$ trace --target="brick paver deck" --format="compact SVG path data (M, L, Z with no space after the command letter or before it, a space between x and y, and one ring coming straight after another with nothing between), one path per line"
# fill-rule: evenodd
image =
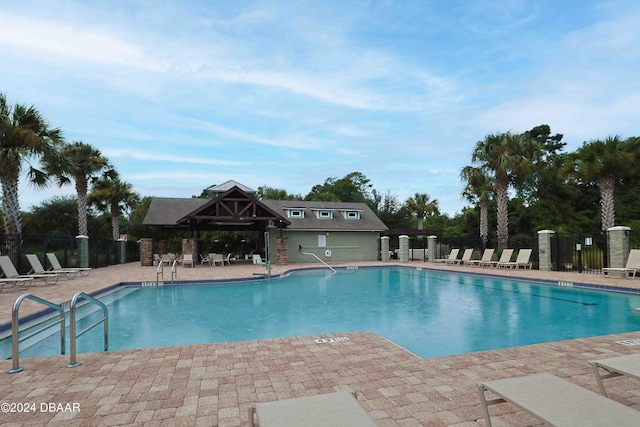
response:
M484 426L476 385L480 381L545 372L549 372L594 391L598 389L587 361L640 352L640 348L615 343L624 339L640 339L640 332L573 340L427 359L421 359L379 336L368 332L343 331L348 341L317 344L314 340L326 335L100 353L80 354L81 366L67 369L68 356L22 359L21 364L26 370L16 374L6 374L12 361L0 361L0 402L22 412L5 412L7 406L3 404L0 419L1 425L104 426L125 425L150 426L247 426L247 407L257 402L312 395L339 390L357 391L360 404L380 426ZM121 282L155 280L155 268L128 264L94 270L89 277L60 282L55 286L32 288L28 292L57 303L69 300L76 291L91 292ZM500 274L567 282L632 287L640 287L640 281L556 272L494 270L438 265L438 268ZM180 268L178 279L183 280L238 278L264 272L264 267L249 265L234 265L223 267ZM624 404L640 408L640 381L617 377L606 382L610 397ZM495 427L539 425L536 420L508 404L491 407ZM22 292L2 292L0 296L0 324L10 322L11 305ZM26 300L21 309L21 317L41 308ZM300 265L273 268L274 275ZM431 264L412 262L410 266L435 267Z

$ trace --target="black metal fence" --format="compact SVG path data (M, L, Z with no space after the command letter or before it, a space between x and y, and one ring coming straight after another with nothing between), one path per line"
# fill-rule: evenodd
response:
M63 267L79 267L78 243L75 237L47 235L14 235L0 234L0 254L9 256L16 268L22 275L30 271L30 266L26 258L25 254L37 254L44 266L48 269L48 263L45 254L49 252L55 253L58 259ZM121 247L120 243L105 239L96 239L90 238L88 247L89 251L89 267L103 267L119 263ZM131 262L140 261L139 247L138 242L126 242L125 243L125 262Z
M607 267L608 257L607 248L607 237L605 232L599 232L601 233L587 234L580 233L576 234L554 234L551 240L552 267L554 271L571 271L583 273L590 273L597 274L601 272L603 267Z

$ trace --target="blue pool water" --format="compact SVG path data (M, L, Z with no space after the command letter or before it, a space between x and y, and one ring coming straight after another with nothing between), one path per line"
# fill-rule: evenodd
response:
M109 306L109 349L113 350L209 343L321 334L343 334L350 331L368 331L381 335L422 357L432 357L583 337L640 330L640 312L634 310L640 303L639 295L559 287L546 284L492 277L405 268L361 268L353 270L341 270L332 276L326 269L297 272L283 278L248 283L127 288L117 292L129 293L120 299L116 292ZM102 351L102 327L98 326L78 339L78 352ZM21 357L59 353L59 336L52 337L21 352ZM78 331L94 322L102 312L95 312L78 322Z

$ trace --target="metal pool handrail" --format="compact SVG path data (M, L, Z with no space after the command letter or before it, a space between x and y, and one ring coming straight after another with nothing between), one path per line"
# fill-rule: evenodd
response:
M83 292L77 292L72 299L69 312L70 312L70 362L66 367L74 367L81 364L76 359L76 338L88 331L99 324L104 322L104 351L108 351L108 310L106 305L98 300ZM75 313L77 302L82 297L88 301L96 304L103 309L103 317L90 325L76 334L75 327L76 324L75 319Z
M12 368L7 371L9 373L16 373L21 371L24 369L19 366L19 341L29 338L59 323L61 329L60 333L61 337L61 354L65 354L65 315L63 307L43 299L30 294L22 294L15 302L12 309ZM59 313L59 319L54 323L43 328L37 330L21 338L19 336L19 318L18 314L21 303L24 299L29 299L47 306L58 311Z
M315 257L317 259L328 268L334 272L332 273L336 273L336 270L330 266L324 261L316 255L312 253L304 252L302 252L303 255L307 255Z
M156 283L158 283L160 278L163 278L163 267L164 261L162 260L160 260L156 271Z

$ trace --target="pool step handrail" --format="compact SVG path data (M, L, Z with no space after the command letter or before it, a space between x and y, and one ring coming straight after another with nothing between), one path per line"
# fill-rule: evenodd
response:
M334 273L338 272L315 254L307 252L302 252L303 255L307 255L315 257L318 260L328 268Z
M104 351L108 351L108 310L106 305L93 297L83 292L77 292L73 297L71 301L69 313L70 313L70 363L65 366L70 367L75 367L81 364L76 358L76 339L83 334L103 322L104 332ZM80 298L82 298L101 307L103 311L103 317L80 331L76 333L75 311Z
M156 271L156 284L158 284L161 277L164 281L163 272L163 267L164 263L163 260L160 260Z
M171 272L171 278L172 284L177 278L177 269L178 261L177 259L173 261Z
M7 371L9 373L15 373L20 372L25 368L19 367L19 342L35 335L57 324L60 324L61 346L61 355L65 354L65 313L63 307L41 298L35 296L31 294L23 294L15 300L12 310L12 368ZM38 303L42 304L59 312L59 319L54 323L39 329L21 338L19 336L19 310L21 303L26 299L28 299Z

